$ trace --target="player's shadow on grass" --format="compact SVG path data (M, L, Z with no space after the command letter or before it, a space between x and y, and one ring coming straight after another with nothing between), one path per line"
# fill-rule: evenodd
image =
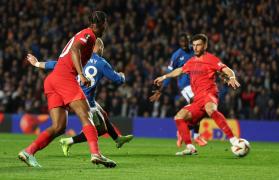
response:
M103 155L107 156L106 157L114 159L113 158L113 157L117 157L121 158L121 157L125 158L130 157L177 157L173 154L154 154L156 153L152 154L147 154L141 153L143 154L138 153L132 154L134 153L128 153L130 154L126 153L122 154L115 153L111 154L113 153L107 153ZM55 158L53 159L60 158L64 158L68 159L73 158L88 158L88 154L74 154L67 157L66 157L62 155L48 155L48 158Z
M23 164L21 165L12 166L6 167L0 167L0 174L13 174L11 173L20 174L26 174L31 173L35 171L45 172L60 171L65 171L65 169L68 169L62 166L63 167L51 167L50 165L46 165L41 168L39 168L29 167ZM70 169L78 171L81 169L80 165L76 165L75 167L74 165L70 167L72 168ZM93 168L90 166L84 166L83 169L91 169ZM98 166L92 167L94 168L98 169L100 168L101 170L102 166L100 165ZM107 169L106 167L105 169Z
M154 154L156 153L152 154L148 153L150 154L141 153L143 154L138 153L132 154L134 153L130 153L128 154L107 154L108 157L125 157L123 158L132 157L149 157L147 158L154 157L175 157L175 155L173 154Z
M146 158L144 157L153 158L183 158L185 157L190 158L209 159L209 160L213 157L204 154L193 155L189 156L188 155L184 156L177 156L173 153L174 154L165 154L139 153L105 153L104 155L109 158L113 159L114 158ZM83 153L79 154L72 154L68 157L67 157L63 155L59 155L55 154L51 155L47 155L47 158L50 159L56 159L58 158L70 160L71 159L88 159L89 157L87 153ZM240 157L230 156L225 156L217 155L213 158L222 160L226 159L227 160L236 160L245 159L248 157L238 158Z

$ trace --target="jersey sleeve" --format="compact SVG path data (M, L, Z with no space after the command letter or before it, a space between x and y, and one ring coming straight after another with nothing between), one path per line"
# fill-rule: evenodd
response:
M48 60L45 64L45 70L53 70L57 62L57 61L52 60Z
M220 59L214 56L212 60L212 64L211 65L213 70L216 71L221 71L223 68L228 67L226 65L222 63Z
M167 68L166 73L170 73L172 71L177 68L177 53L173 53L171 57L170 62ZM162 85L164 88L168 86L170 82L170 80L172 79L168 78L163 81L163 85Z
M170 71L168 72L170 72L176 68L177 68L177 62L176 64L177 58L177 56L175 52L171 57L170 62L167 69Z
M92 31L88 29L84 29L86 30L83 30L76 34L75 38L75 42L79 42L79 43L83 45L81 46L85 46L89 44L95 44L96 38Z
M125 81L124 77L119 74L113 70L113 69L109 63L105 62L103 68L103 73L105 77L106 77L115 83L119 85L124 83Z

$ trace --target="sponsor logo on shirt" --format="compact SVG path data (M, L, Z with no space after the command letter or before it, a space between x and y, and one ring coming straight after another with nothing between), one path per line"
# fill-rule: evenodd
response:
M204 71L194 70L196 71L191 71L189 72L191 76L192 75L200 75L208 73L206 72L208 71Z

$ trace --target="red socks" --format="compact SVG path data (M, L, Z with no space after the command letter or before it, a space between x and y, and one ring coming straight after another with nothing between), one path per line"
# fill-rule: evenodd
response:
M234 136L231 129L228 125L225 118L222 113L221 113L218 111L214 111L211 116L212 120L213 118L215 122L219 127L227 136L229 138L235 137Z
M25 149L25 151L29 154L34 155L37 151L42 149L48 145L52 140L53 139L49 133L48 131L43 131L34 142Z
M191 138L190 136L190 132L188 127L188 123L182 119L175 119L175 122L179 133L182 138L182 139L186 145L188 144L192 144Z
M98 155L100 154L98 144L98 136L97 131L95 127L96 126L94 126L90 124L83 126L82 130L86 137L87 141L89 145L91 154L98 154Z

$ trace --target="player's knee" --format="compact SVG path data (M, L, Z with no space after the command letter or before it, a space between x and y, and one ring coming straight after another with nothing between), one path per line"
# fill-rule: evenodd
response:
M55 136L59 136L65 133L66 127L65 125L56 125L52 127L54 131L55 135Z
M84 118L88 119L88 118L91 113L90 111L86 111L85 109L81 108L77 108L75 111L76 115L81 119L86 119Z
M215 110L216 112L216 108L213 106L209 106L211 105L205 107L206 112L210 117Z
M175 116L174 119L177 120L186 120L186 121L190 119L191 119L191 113L188 111L187 111L183 113L178 112Z

